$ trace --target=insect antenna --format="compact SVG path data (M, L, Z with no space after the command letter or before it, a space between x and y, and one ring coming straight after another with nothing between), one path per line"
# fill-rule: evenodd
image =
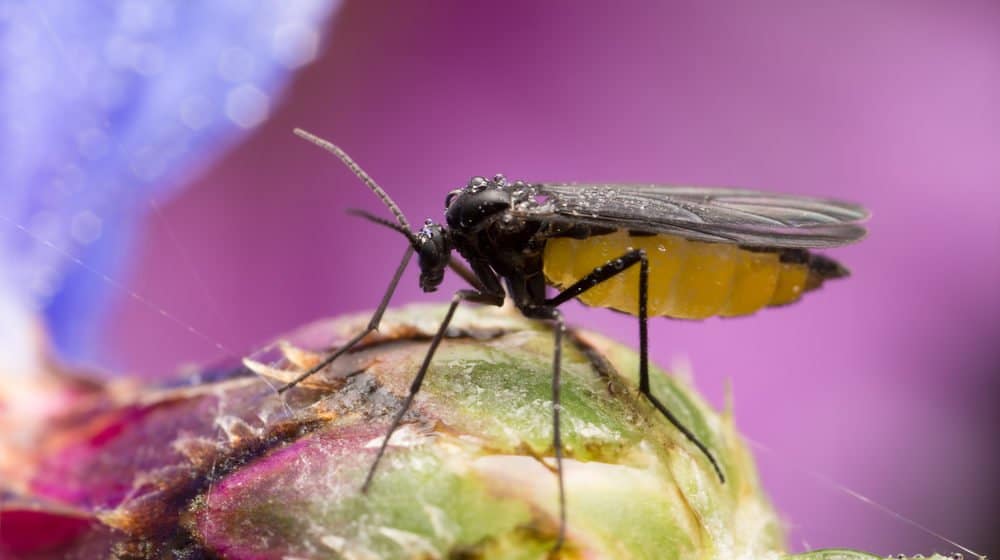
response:
M373 215L366 211L358 209L348 209L347 214L359 217L396 231L407 237L414 249L419 250L419 243L416 237L413 233L399 225L383 218ZM470 270L459 261L452 257L448 261L448 267L457 274L473 288L480 292L487 291L475 273Z
M298 136L332 153L346 165L385 205L394 215L399 225L408 232L411 228L409 223L398 206L384 190L345 152L340 148L332 143L302 129L296 128L293 132Z
M398 232L404 235L409 240L411 245L415 248L419 248L418 242L416 237L410 230L403 226L360 209L348 209L347 214L365 219L376 224L380 225Z

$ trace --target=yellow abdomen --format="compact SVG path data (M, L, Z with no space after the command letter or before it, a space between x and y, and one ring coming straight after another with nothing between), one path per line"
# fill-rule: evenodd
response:
M649 259L648 315L701 320L713 316L733 316L750 314L766 306L790 303L798 299L806 288L809 271L807 263L782 263L777 252L759 252L742 249L735 245L693 241L670 235L631 236L624 230L605 235L595 236L586 239L552 238L547 241L543 259L545 276L550 283L562 288L568 287L598 266L602 266L632 249L644 249ZM634 315L638 315L638 282L639 264L588 290L578 298L588 305L615 309Z

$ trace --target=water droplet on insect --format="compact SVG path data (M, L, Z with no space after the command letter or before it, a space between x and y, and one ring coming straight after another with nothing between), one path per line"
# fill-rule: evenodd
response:
M614 268L620 270L624 265L623 261L620 259L616 259L613 263Z
M480 176L475 176L470 179L468 186L473 192L477 192L483 190L488 184L485 178Z
M506 177L502 174L496 174L493 179L493 183L498 187L502 187L506 186L507 182Z

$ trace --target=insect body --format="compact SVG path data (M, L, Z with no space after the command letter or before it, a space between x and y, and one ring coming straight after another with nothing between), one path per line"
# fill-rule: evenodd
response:
M640 345L639 392L704 454L724 483L725 473L710 450L651 392L648 368L648 316L694 319L750 314L764 307L791 303L829 279L846 275L846 270L835 262L808 250L846 244L861 239L866 231L857 224L868 216L863 208L840 202L743 190L651 185L578 185L510 183L502 176L472 178L466 186L447 194L444 225L429 219L414 233L402 212L385 192L339 148L300 129L295 133L336 154L382 201L396 218L394 222L362 212L354 212L406 236L409 246L367 328L308 371L280 389L281 393L323 368L375 330L414 251L418 256L421 288L428 293L437 289L449 267L472 286L455 294L402 405L389 428L362 488L368 490L388 441L412 403L458 304L464 301L500 306L509 297L524 316L554 322L553 383L553 439L559 486L561 522L557 548L563 543L565 523L559 408L562 337L566 329L558 306L577 297L586 304L615 309L638 317ZM456 250L468 264L468 269L451 256ZM546 288L551 286L559 291L550 297Z
M798 300L804 292L818 287L827 278L844 275L843 268L829 269L817 266L803 252L757 251L729 244L690 241L680 236L660 234L638 236L619 229L612 233L585 239L557 238L548 240L543 257L545 277L556 287L569 286L595 268L632 248L644 250L649 261L651 281L648 294L648 315L700 320L713 316L738 316L750 314L766 306L784 305ZM581 295L578 299L589 305L611 308L634 315L638 315L637 270L631 270L612 278Z

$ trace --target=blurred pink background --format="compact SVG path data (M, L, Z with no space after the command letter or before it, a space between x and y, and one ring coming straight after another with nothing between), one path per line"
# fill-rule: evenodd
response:
M310 319L374 308L404 248L397 235L343 215L350 206L383 211L376 199L332 157L290 135L298 125L341 144L396 198L412 222L442 217L444 195L475 175L507 174L511 179L685 183L747 186L864 202L875 213L866 242L831 253L855 273L788 308L761 312L753 318L692 323L655 320L650 327L655 361L666 366L680 356L690 361L697 385L719 406L729 382L734 386L737 421L745 433L774 451L758 453L765 483L788 521L794 548L848 546L883 554L957 550L808 476L803 469L817 471L980 552L1000 552L997 530L1000 336L1000 3L943 1L699 3L453 2L349 2L333 22L321 58L303 71L268 122L148 219L126 284L239 355ZM181 363L218 359L217 348L123 294L106 328L101 351L105 367L148 375L173 373ZM637 326L629 317L572 305L571 320L632 344ZM450 278L440 294L424 296L412 267L393 302L444 301L459 283Z

